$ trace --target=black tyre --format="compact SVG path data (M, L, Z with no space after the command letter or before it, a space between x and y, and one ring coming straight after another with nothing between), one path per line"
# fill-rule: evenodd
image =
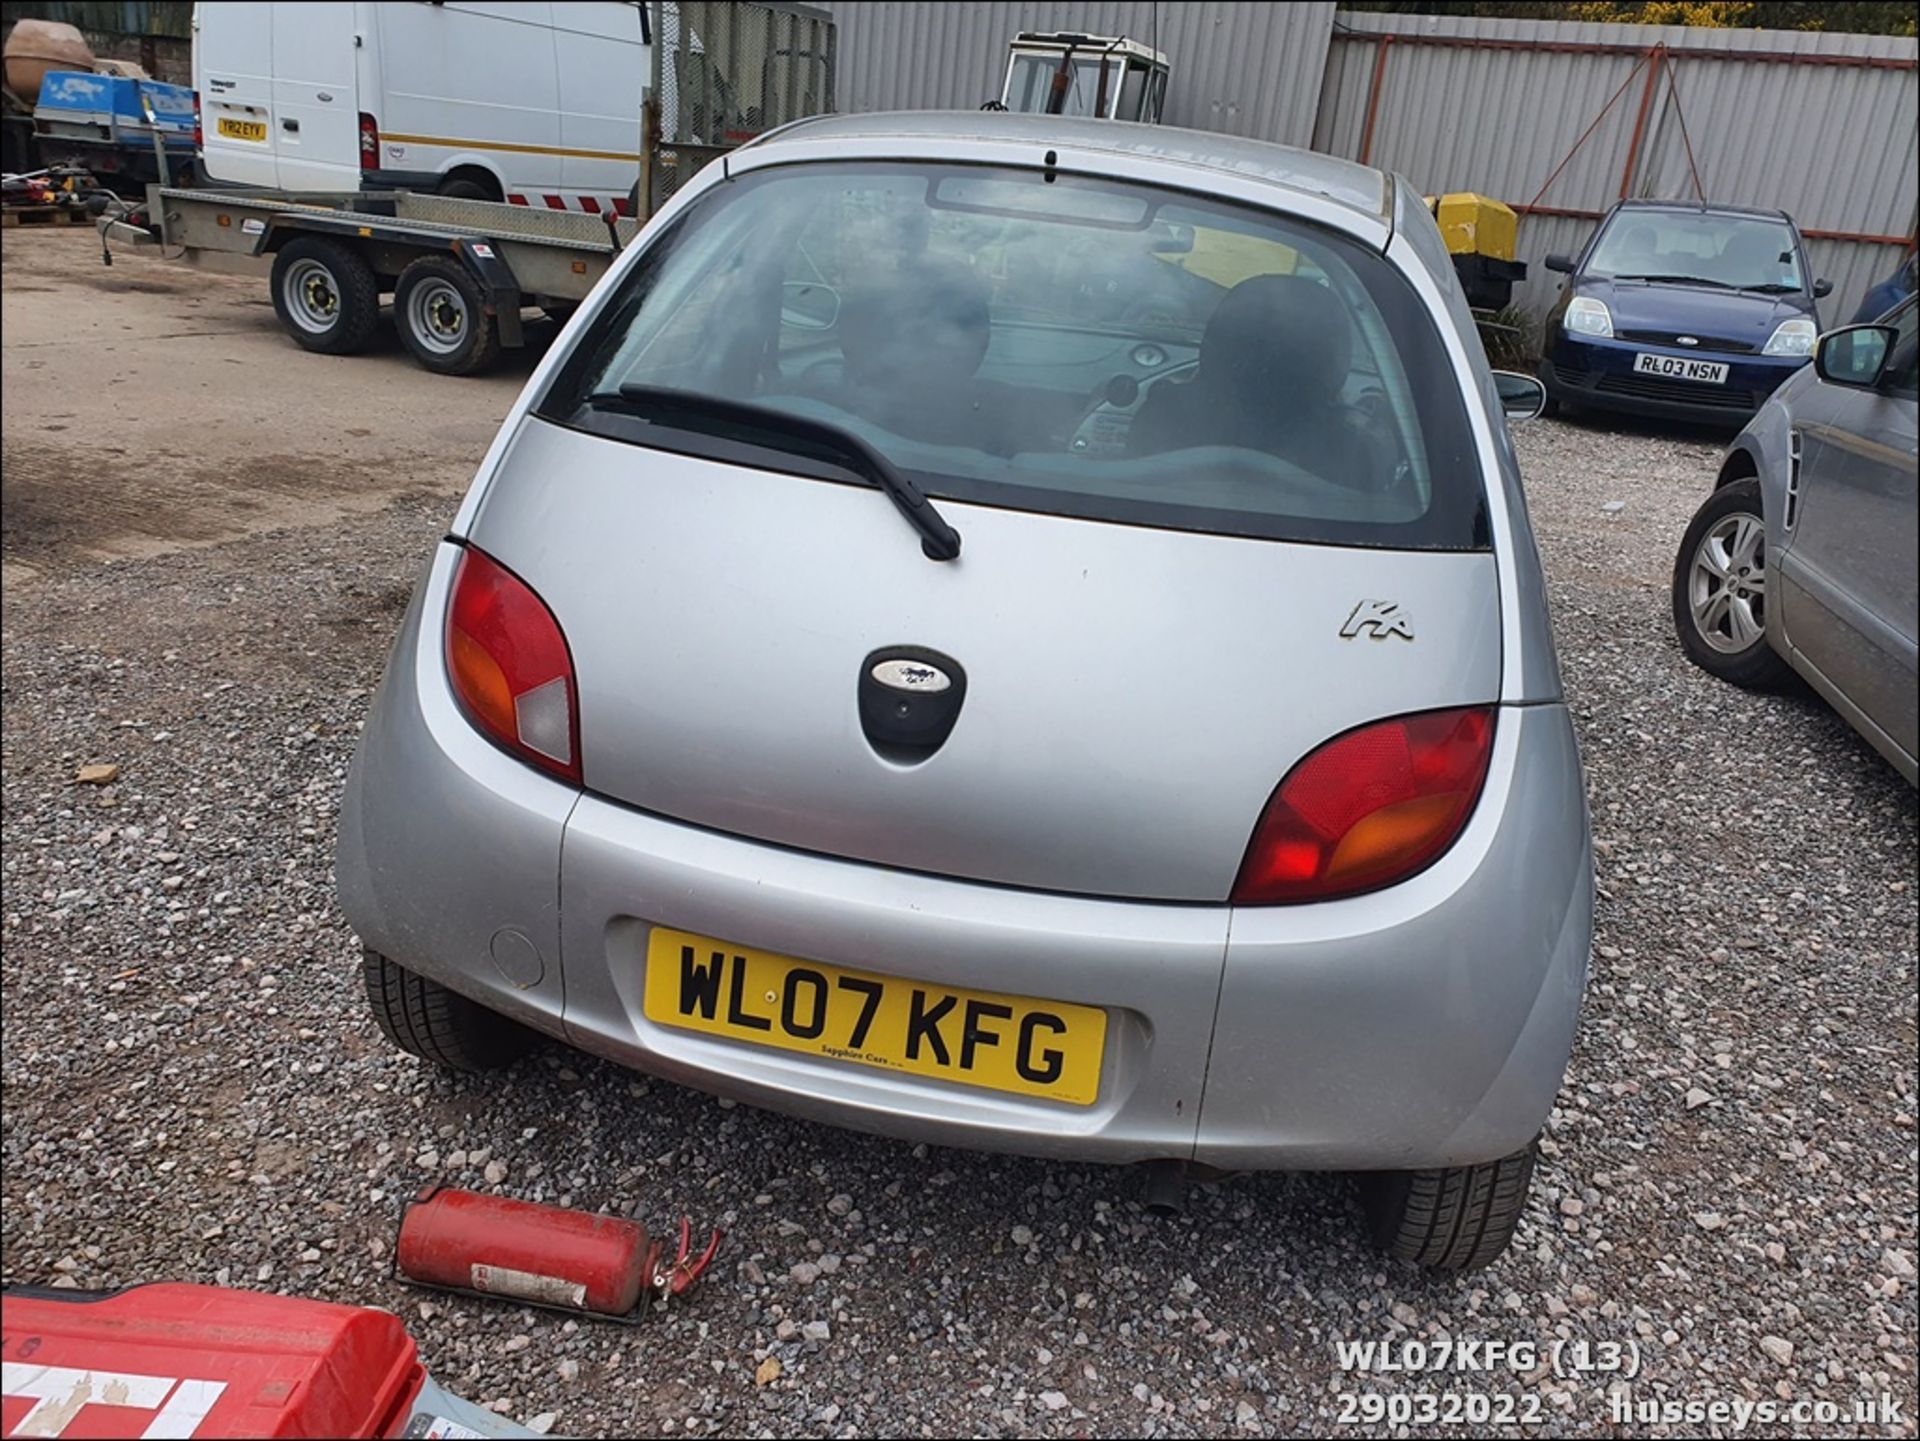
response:
M401 1050L445 1068L466 1073L506 1067L530 1050L537 1038L532 1031L428 979L406 970L372 949L363 949L363 977L371 1010L383 1033Z
M436 194L450 198L498 202L502 198L498 189L475 179L463 176L443 180L436 188Z
M395 287L393 315L404 344L423 367L445 375L469 375L483 371L497 359L500 348L494 317L486 312L484 294L476 281L459 262L447 256L431 255L414 260L402 272Z
M1746 688L1772 690L1788 680L1790 668L1768 641L1766 629L1771 583L1767 568L1766 531L1759 480L1747 477L1719 487L1699 509L1685 531L1676 559L1672 584L1673 615L1681 647L1690 660L1714 676Z
M379 310L379 283L365 260L349 247L327 239L301 235L287 243L274 257L270 281L274 309L287 333L304 348L321 354L348 355L364 349L374 332Z
M1533 374L1541 383L1546 392L1546 399L1542 414L1547 418L1568 419L1578 415L1582 409L1576 400L1568 398L1566 392L1567 388L1561 384L1550 359L1542 358L1535 366ZM1553 342L1548 341L1549 348Z
M1375 1244L1392 1256L1417 1265L1446 1270L1474 1270L1492 1263L1506 1251L1522 1216L1535 1160L1535 1147L1531 1144L1518 1153L1481 1165L1406 1172L1369 1173L1361 1178L1363 1200Z

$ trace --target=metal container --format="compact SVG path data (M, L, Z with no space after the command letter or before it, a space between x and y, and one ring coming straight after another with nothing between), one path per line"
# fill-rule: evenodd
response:
M553 1307L618 1316L633 1312L640 1302L649 1272L649 1232L637 1222L605 1215L592 1215L456 1189L430 1190L408 1206L400 1228L396 1260L403 1275L424 1284L522 1300Z

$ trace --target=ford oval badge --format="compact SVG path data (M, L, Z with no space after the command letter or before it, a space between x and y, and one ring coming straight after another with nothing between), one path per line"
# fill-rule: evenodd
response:
M932 694L946 691L952 685L949 676L940 668L922 660L896 658L880 662L872 667L871 674L875 681L894 690L915 694Z

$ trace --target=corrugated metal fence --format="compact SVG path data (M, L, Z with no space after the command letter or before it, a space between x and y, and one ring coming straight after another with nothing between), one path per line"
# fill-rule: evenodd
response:
M1816 270L1836 286L1820 309L1828 324L1848 319L1867 287L1891 271L1914 233L1920 137L1915 68L1920 46L1913 38L1337 12L1328 4L1142 3L968 3L946 0L843 0L828 5L839 29L841 110L972 108L1000 93L1008 41L1021 29L1128 35L1165 51L1171 64L1166 123L1305 145L1401 172L1426 192L1479 189L1523 210L1519 252L1533 272L1515 298L1536 308L1552 301L1559 279L1539 264L1549 251L1577 251L1599 214L1620 197L1691 198L1698 190L1714 202L1785 208L1808 234Z
M1021 30L1040 30L1128 36L1164 51L1173 63L1164 115L1165 123L1307 146L1311 138L1336 10L1332 3L1023 3L962 3L946 0L842 0L828 5L839 32L838 106L841 110L972 109L1001 94L1010 40Z
M1515 300L1538 307L1552 301L1561 279L1538 264L1549 251L1577 251L1606 207L1624 197L1690 199L1786 209L1807 234L1816 273L1834 281L1835 293L1820 305L1825 324L1848 320L1866 288L1890 272L1914 233L1920 152L1920 91L1916 91L1916 40L1898 37L1339 13L1314 132L1313 147L1400 172L1428 192L1478 189L1522 209L1519 250L1533 272Z

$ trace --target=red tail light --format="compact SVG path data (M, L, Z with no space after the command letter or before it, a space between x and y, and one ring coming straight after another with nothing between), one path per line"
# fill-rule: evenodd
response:
M1494 730L1492 706L1419 713L1363 726L1327 742L1294 766L1270 798L1252 837L1231 897L1235 904L1269 904L1332 899L1379 888L1406 879L1434 861L1454 842L1471 814L1485 778Z
M564 635L545 603L520 579L479 550L468 547L460 561L454 580L446 638L447 667L456 698L477 728L509 752L579 785L580 781L577 693L571 659Z
M376 120L370 113L361 112L358 117L360 166L362 170L379 169L379 154L380 138Z
M193 116L193 143L196 153L202 152L204 148L201 102L198 90L192 92Z

